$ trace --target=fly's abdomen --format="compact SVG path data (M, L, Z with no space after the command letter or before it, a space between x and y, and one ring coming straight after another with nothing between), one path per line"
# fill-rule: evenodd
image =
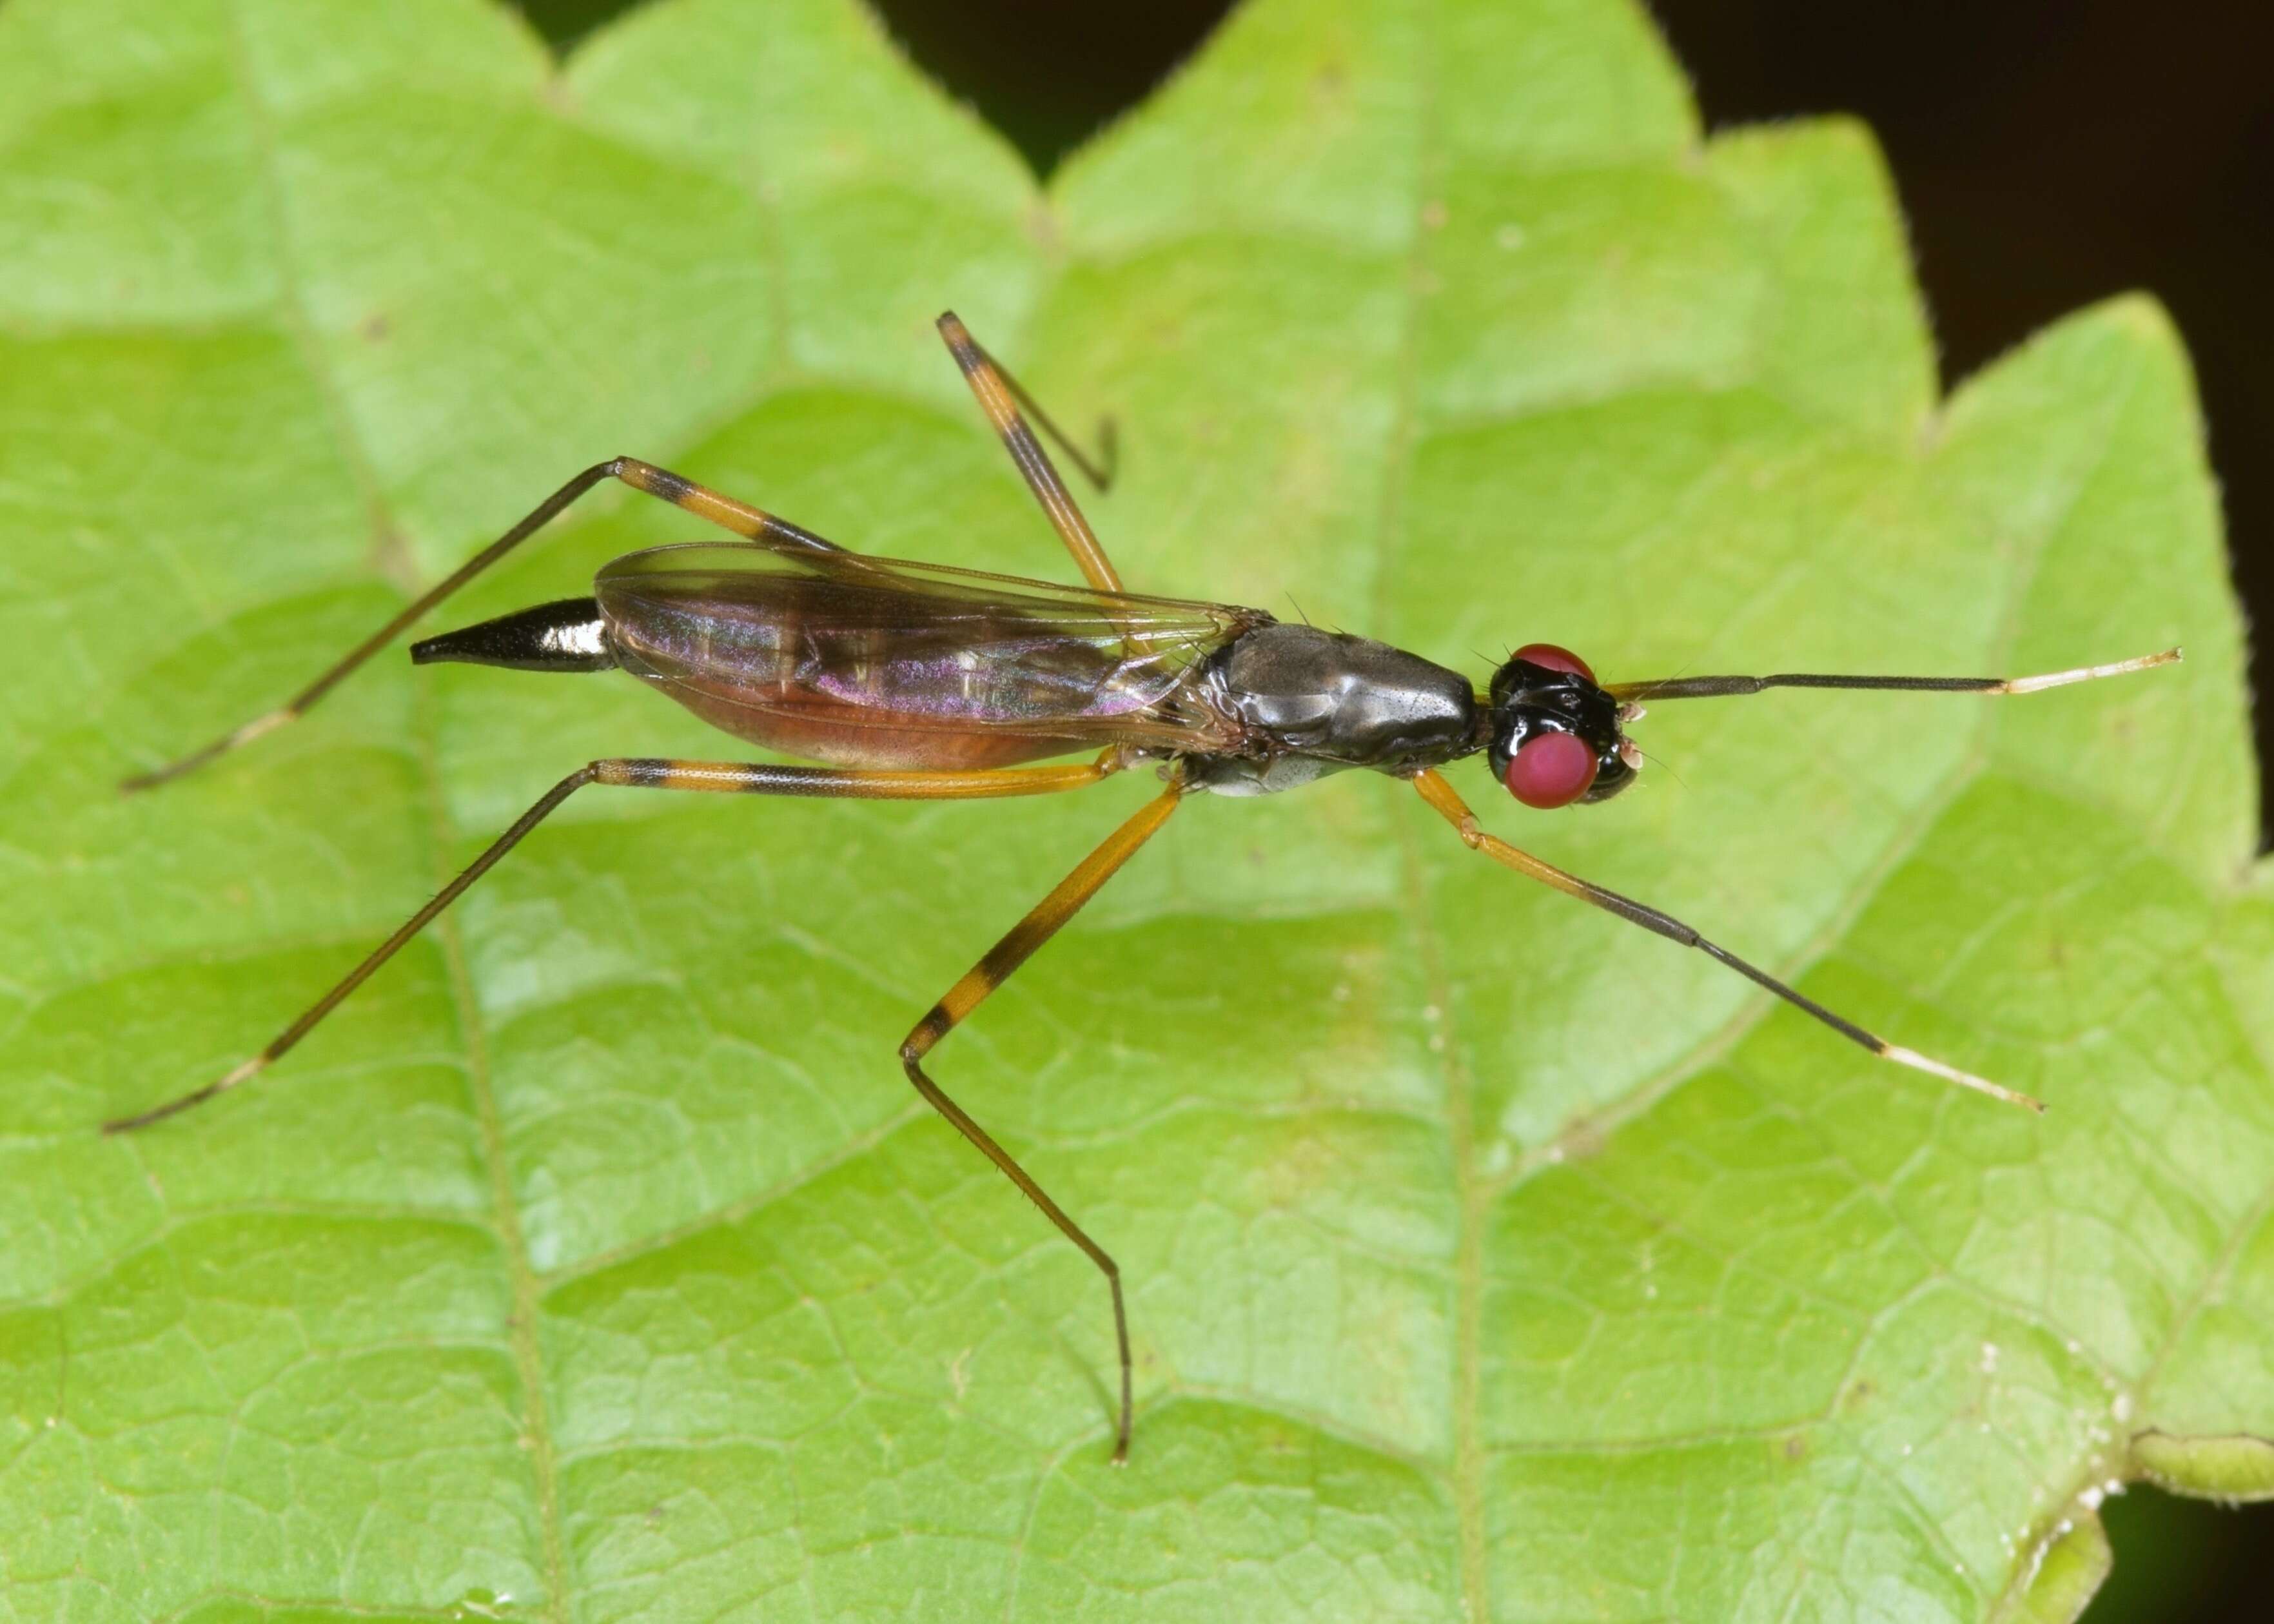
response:
M619 663L725 731L758 745L835 764L961 769L1004 765L1174 731L1192 658L1166 659L1151 641L1124 639L1105 621L1074 626L1007 598L912 583L884 563L824 554L818 568L650 568L603 574L596 592ZM672 553L749 552L696 547L633 556L672 566Z

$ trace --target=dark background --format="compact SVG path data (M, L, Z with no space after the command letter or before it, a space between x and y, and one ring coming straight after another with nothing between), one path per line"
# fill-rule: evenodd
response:
M2237 583L2254 624L2274 606L2274 382L2267 365L2274 348L2274 4L2248 0L1649 0L1695 83L1711 127L1818 112L1846 111L1867 119L1890 155L1940 344L1945 383L1963 378L2053 319L2107 294L2146 288L2171 307L2198 367L2226 510ZM916 61L1005 133L1043 174L1094 129L1137 101L1199 41L1226 8L1214 0L1102 4L1091 0L870 0ZM2103 1509L2118 1559L2113 1575L2087 1614L2088 1624L2239 1624L2274 1613L2273 1505L2231 1514L2136 1488ZM559 47L629 7L625 0L523 0L523 9ZM2274 714L2255 715L2260 768L2274 757ZM2253 651L2253 689L2263 685L2263 650Z

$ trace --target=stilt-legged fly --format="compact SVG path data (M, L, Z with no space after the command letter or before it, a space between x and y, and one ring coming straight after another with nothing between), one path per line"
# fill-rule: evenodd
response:
M624 456L586 469L278 709L124 787L139 791L179 776L298 717L391 640L604 479L614 478L717 524L742 540L655 546L616 560L599 571L592 595L546 604L414 644L414 662L460 661L550 672L629 671L737 739L827 765L809 766L627 757L592 761L559 781L445 888L252 1057L198 1090L105 1125L113 1133L141 1128L237 1087L276 1061L572 794L588 785L813 797L962 801L1077 790L1143 763L1157 763L1165 788L1107 838L915 1024L899 1050L912 1085L1098 1267L1110 1286L1119 1361L1115 1460L1125 1459L1131 1434L1131 1360L1119 1269L1112 1259L924 1069L926 1055L1062 926L1193 793L1272 794L1352 767L1406 780L1472 851L1720 961L1876 1056L2035 1109L2037 1101L1871 1034L1660 911L1567 873L1487 833L1437 769L1478 753L1516 800L1542 808L1607 800L1632 782L1642 759L1624 731L1652 701L1754 694L1776 687L2013 695L2174 662L2179 651L2016 679L1787 674L1601 683L1577 655L1547 643L1519 648L1477 693L1467 677L1381 642L1278 621L1261 610L1128 593L1020 407L1101 491L1111 479L1111 424L1094 464L949 313L937 325L971 389L1088 583L1083 588L859 554L660 468ZM1094 750L1081 764L1020 764Z

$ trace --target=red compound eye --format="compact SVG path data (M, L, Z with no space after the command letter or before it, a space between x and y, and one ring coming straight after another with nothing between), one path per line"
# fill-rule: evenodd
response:
M1593 670L1574 653L1558 645L1536 642L1518 649L1512 657L1546 668L1578 675L1591 682L1594 680Z
M1535 808L1548 809L1567 806L1583 798L1596 779L1598 764L1594 752L1582 741L1571 733L1552 731L1537 733L1520 745L1511 758L1503 778L1506 787L1520 802Z

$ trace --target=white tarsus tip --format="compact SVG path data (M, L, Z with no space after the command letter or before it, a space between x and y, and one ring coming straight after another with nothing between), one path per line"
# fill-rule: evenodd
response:
M1880 1051L1883 1058L1913 1068L2041 1115L2046 1109L2043 1102L2029 1095L1958 1069L1913 1050L1889 1044Z
M215 1095L228 1091L257 1075L265 1069L269 1063L266 1057L257 1056L240 1064L211 1086L211 1094Z
M2161 651L2118 662L2075 668L2050 673L2010 679L1987 692L1995 695L2021 695L2095 680L2122 675L2181 661L2182 650L2176 647Z
M281 709L265 714L235 730L229 737L225 748L231 749L239 748L291 721L294 714L290 709Z

